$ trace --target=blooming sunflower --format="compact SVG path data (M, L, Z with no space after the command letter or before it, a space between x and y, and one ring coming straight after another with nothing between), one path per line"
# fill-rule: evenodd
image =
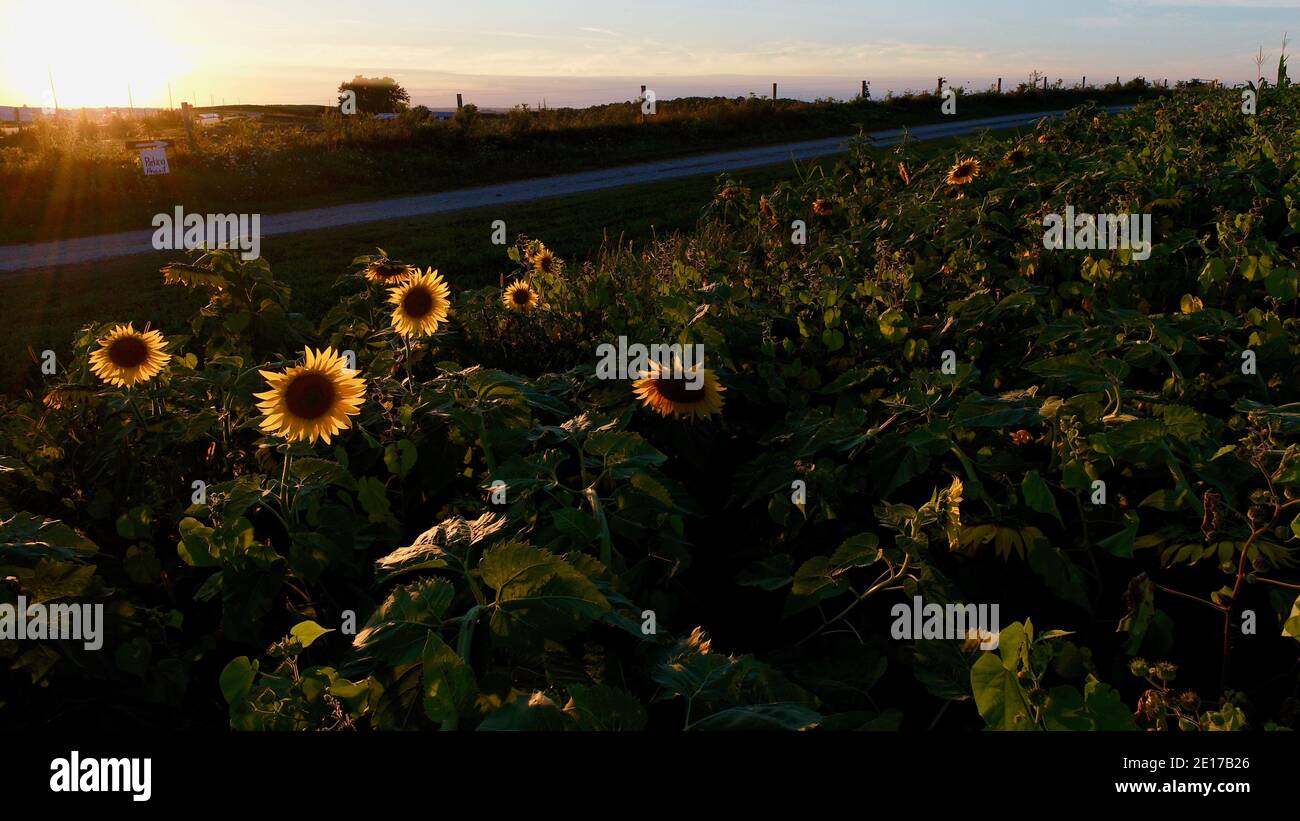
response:
M437 271L430 269L422 274L417 272L402 284L390 290L389 302L395 305L392 317L392 326L404 337L424 336L434 333L440 324L447 320L450 308L449 287Z
M270 390L255 394L260 401L258 406L265 416L260 426L264 432L291 440L306 440L313 443L319 438L328 444L334 434L351 427L349 417L357 414L364 399L365 383L353 370L344 367L344 356L328 347L317 352L309 348L304 348L305 364L288 368L284 373L258 371L268 382Z
M820 217L829 217L833 212L833 207L831 203L825 199L817 198L812 204L812 209L815 214Z
M171 356L164 352L165 340L157 330L136 331L131 324L115 326L105 337L98 340L99 348L90 354L91 369L100 379L112 385L126 387L149 380L158 374Z
M1028 158L1029 154L1028 150L1018 146L1008 151L1004 154L1003 160L1007 165L1016 166L1023 162Z
M979 176L981 169L980 161L970 158L966 158L958 161L950 170L946 178L946 182L951 185L964 185L970 183Z
M368 264L363 273L366 279L376 284L392 286L406 282L409 278L418 273L418 269L414 266L402 262L382 257Z
M673 374L671 369L651 360L644 377L633 382L633 391L643 404L664 416L704 418L721 413L724 400L721 394L725 389L711 370L704 369L700 363L678 376Z
M507 309L523 312L527 312L537 307L539 300L538 294L531 288L527 282L516 280L507 287L503 294L503 302Z
M547 248L541 244L538 249L532 256L530 261L535 270L542 273L549 274L555 272L561 266L561 261Z

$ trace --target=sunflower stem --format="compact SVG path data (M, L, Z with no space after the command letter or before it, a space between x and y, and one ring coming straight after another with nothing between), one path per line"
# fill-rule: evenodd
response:
M142 430L147 427L147 423L139 407L135 397L128 387L126 397L131 408Z

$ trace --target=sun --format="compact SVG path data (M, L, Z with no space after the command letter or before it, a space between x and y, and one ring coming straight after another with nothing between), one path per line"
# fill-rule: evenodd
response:
M167 84L191 70L183 43L159 26L159 15L134 2L110 1L78 3L74 13L60 3L7 3L4 31L16 33L0 51L0 99L9 104L54 108L55 95L60 109L107 106L166 107L168 100Z

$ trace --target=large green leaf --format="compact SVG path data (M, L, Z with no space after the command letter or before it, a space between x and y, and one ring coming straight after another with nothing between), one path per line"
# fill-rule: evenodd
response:
M625 690L601 684L592 686L571 685L567 688L571 701L565 708L565 712L572 716L580 730L622 731L636 731L644 729L647 721L646 711L637 699Z
M485 553L478 571L486 584L497 592L491 611L491 631L501 640L521 651L537 652L545 639L562 640L570 637L591 620L610 610L612 606L590 578L562 558L539 548L517 542L508 542L493 547Z
M454 587L448 581L437 579L423 579L412 584L396 587L368 620L365 626L353 639L353 655L360 661L382 661L394 666L414 663L421 658L428 632L440 626L444 614L451 603L455 593Z
M1031 708L1015 672L1008 669L996 653L984 653L971 668L971 685L977 708L990 729L1019 731L1036 729Z
M745 705L727 708L692 723L687 729L694 730L751 731L768 731L779 730L796 731L814 728L822 722L822 715L800 703L767 704Z
M35 558L69 559L94 554L98 549L94 543L74 531L63 522L20 511L0 521L0 559Z
M1026 504L1030 509L1040 513L1051 515L1061 522L1061 516L1056 504L1049 485L1042 478L1037 470L1029 470L1021 483L1021 491Z
M439 638L435 632L428 631L422 654L423 671L421 683L425 713L431 721L453 727L460 716L469 712L478 693L478 688L473 671L455 651Z

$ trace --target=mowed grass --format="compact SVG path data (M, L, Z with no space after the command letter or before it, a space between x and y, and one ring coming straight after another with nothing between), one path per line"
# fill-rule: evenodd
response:
M482 208L457 213L373 223L263 239L262 251L277 278L293 288L292 306L313 321L338 301L333 285L357 255L373 253L376 246L409 263L437 268L457 290L498 284L501 273L513 268L504 246L491 244L492 221L505 220L509 240L521 234L541 239L571 264L593 258L605 244L638 245L692 227L715 192L717 176L704 175L524 204ZM93 322L134 322L137 328L147 323L168 333L184 331L188 318L205 302L202 294L184 287L163 285L159 267L184 255L169 251L77 265L0 274L0 303L3 307L4 333L0 337L0 392L14 393L40 384L39 354L52 349L61 362L68 360L76 331ZM835 163L836 157L817 161L779 164L728 174L757 193ZM921 144L925 157L951 150L961 137Z

